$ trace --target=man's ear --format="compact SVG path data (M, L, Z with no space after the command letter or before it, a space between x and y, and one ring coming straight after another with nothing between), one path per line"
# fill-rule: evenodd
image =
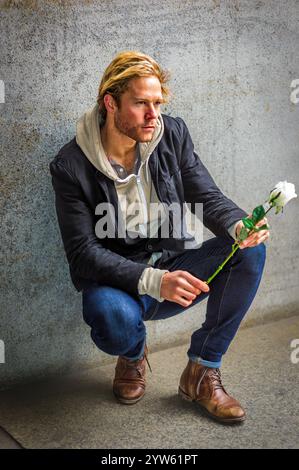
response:
M108 94L106 94L103 99L107 112L114 112L116 108L116 103L112 95Z

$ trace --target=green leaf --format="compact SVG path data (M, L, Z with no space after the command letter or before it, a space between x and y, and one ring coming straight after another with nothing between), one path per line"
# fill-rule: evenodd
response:
M269 200L269 203L272 204L274 203L275 206L275 200L280 196L281 192L280 190L278 193Z
M247 238L248 234L248 233L245 227L242 227L239 234L238 239L241 241L245 240Z
M255 227L255 231L268 230L269 228L270 227L266 224L263 225L259 227Z
M253 229L254 225L253 221L252 220L247 218L243 218L242 220L246 228L250 229L249 230Z
M263 218L265 214L265 210L263 206L264 205L260 205L255 208L252 213L252 220L254 225L258 222Z

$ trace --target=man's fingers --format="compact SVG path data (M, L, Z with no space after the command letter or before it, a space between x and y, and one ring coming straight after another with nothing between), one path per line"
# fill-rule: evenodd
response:
M185 299L180 299L180 302L179 302L182 306L187 307L191 305L192 301L184 300Z
M189 282L186 278L182 277L179 279L180 287L183 289L196 295L199 295L201 291L201 289L197 287L196 287Z
M196 294L193 293L189 291L182 288L178 288L177 291L177 295L183 297L184 297L188 300L194 300L196 298Z
M252 247L256 246L269 238L270 234L269 230L265 229L258 232L254 232L250 235L240 244L240 248L243 249L243 248ZM263 219L259 221L256 225L256 227L260 227L264 225L268 225L268 221L267 217L264 217ZM249 218L252 218L252 215L250 215Z
M255 225L258 227L259 227L266 224L268 225L268 221L266 217L265 217Z
M186 280L194 287L204 292L209 292L210 289L208 285L204 282L198 278L197 278L188 272L186 271L181 272L183 273Z
M240 248L242 249L244 248L257 246L259 244L267 240L270 236L270 232L268 230L264 230L250 236L244 241L240 244Z
M175 296L173 299L173 301L184 307L187 307L191 305L192 301L193 300L187 300L182 297L179 296Z

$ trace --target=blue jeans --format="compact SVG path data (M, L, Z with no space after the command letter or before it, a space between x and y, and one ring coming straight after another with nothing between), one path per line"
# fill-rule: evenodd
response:
M255 296L261 280L266 257L266 245L262 243L255 247L239 249L209 285L210 289L209 293L202 293L190 304L193 306L208 297L205 321L200 328L193 332L189 349L187 354L190 359L209 367L220 367L222 356L226 352ZM91 337L99 349L111 355L123 356L132 360L140 358L143 354L146 337L145 321L166 319L182 312L189 308L167 300L159 302L148 295L134 296L122 290L108 286L98 285L93 281L90 286L83 291L83 316L85 321L91 328ZM171 271L180 270L185 270L202 280L206 280L224 260L231 251L232 241L223 237L215 237L206 241L198 248L188 250L167 260L159 259L155 266Z

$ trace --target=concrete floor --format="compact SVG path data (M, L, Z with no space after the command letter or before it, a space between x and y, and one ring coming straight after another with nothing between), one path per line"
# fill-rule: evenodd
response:
M0 423L24 448L100 448L104 449L125 448L299 448L299 363L295 364L291 361L291 341L299 336L299 315L263 325L240 329L224 359L222 369L223 382L227 390L241 402L247 413L247 419L242 425L226 426L212 421L201 412L198 406L180 399L177 394L178 381L187 361L186 354L188 344L149 354L149 359L153 373L147 369L148 384L146 396L133 407L116 403L111 390L115 363L38 383L24 385L0 392ZM7 448L10 444L0 436L0 447Z
M18 444L20 443L16 442L14 438L10 435L2 428L0 426L0 449L19 449L23 448Z

